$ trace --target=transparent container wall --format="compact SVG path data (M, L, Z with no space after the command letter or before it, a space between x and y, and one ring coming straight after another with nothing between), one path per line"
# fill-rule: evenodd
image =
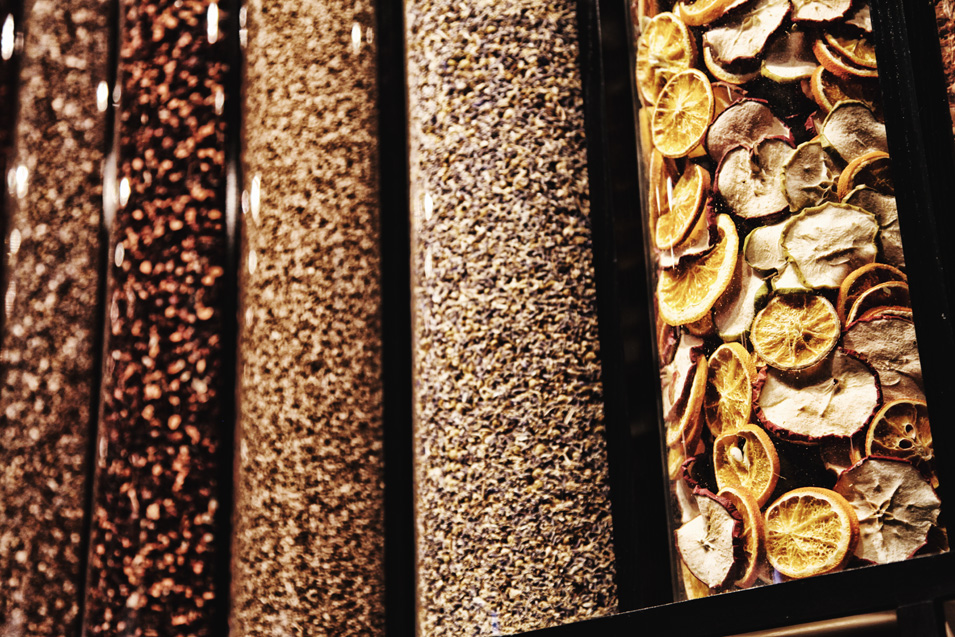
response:
M941 504L934 491L933 452L885 134L868 5L863 2L790 2L786 0L749 0L726 9L701 1L671 10L670 2L633 4L644 220L655 307L663 438L670 484L674 563L680 597L694 597L948 550L944 530L936 525Z
M377 83L373 3L338 0L253 0L246 4L242 40L246 42L244 182L241 223L245 243L241 259L240 420L237 449L234 522L232 627L235 636L294 632L305 626L318 635L381 635L384 630L384 526L382 390L382 327L380 286Z
M102 395L97 445L84 630L85 635L143 634L196 636L221 634L216 618L227 591L220 590L218 564L229 542L216 523L221 507L221 449L231 393L231 369L225 369L224 329L229 318L226 302L225 137L226 23L229 6L210 1L124 0L120 3L119 68L113 95L116 105L115 181L107 183L109 248Z
M0 366L4 370L0 393L0 620L0 634L57 635L77 631L82 597L81 547L88 482L88 446L93 424L98 358L95 345L101 325L98 313L101 188L107 121L108 3L94 0L30 3L24 15L25 41L0 3L0 90L2 109L17 102L7 69L21 57L20 108L9 174L10 196L6 213L6 285ZM4 111L0 117L6 143L13 114Z
M955 132L955 0L935 0L934 4L940 42L949 106L953 123L953 132Z
M470 633L509 634L616 612L617 602L600 366L575 2L520 3L471 0L454 5L426 0L411 0L405 4L410 128L414 369L414 432L419 634L425 637Z

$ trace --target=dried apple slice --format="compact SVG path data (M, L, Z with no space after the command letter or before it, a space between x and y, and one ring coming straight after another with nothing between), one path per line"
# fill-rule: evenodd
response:
M872 455L892 457L910 462L925 473L930 473L934 459L933 442L926 404L922 401L904 399L886 403L873 420L868 430L865 443L866 455Z
M704 46L703 51L704 64L709 72L719 81L733 85L742 85L760 77L760 61L753 59L742 59L732 63L723 63L715 57L712 47Z
M867 104L859 101L844 101L835 105L823 123L822 134L828 144L847 162L875 151L888 152L885 125L878 121Z
M767 502L775 489L780 471L779 457L771 439L761 428L751 425L745 425L736 431L721 435L713 443L713 460L716 479L720 489L731 487L747 491L756 499L760 507Z
M700 355L696 362L691 374L689 390L675 402L665 418L666 432L666 442L669 447L680 446L686 448L692 448L698 439L702 426L701 410L705 389L707 360L705 356Z
M674 13L664 12L653 17L643 30L638 40L636 56L636 78L640 95L646 104L655 104L663 88L673 76L692 67L695 61L695 43L685 24Z
M709 358L707 382L704 395L703 413L708 428L715 437L738 430L749 422L752 409L752 385L756 377L756 368L751 356L742 345L735 343L721 345Z
M698 320L711 310L716 301L730 284L735 269L739 240L735 226L728 215L719 215L717 221L718 243L707 255L685 261L675 268L664 270L659 274L656 295L660 314L667 323L673 325L682 325Z
M705 143L708 154L718 164L727 152L740 145L753 148L762 140L772 137L793 138L790 129L778 118L773 113L765 102L752 99L745 99L732 104L715 119L708 130Z
M755 0L730 16L720 24L707 31L703 37L704 44L713 48L716 58L723 63L731 63L742 58L754 58L762 52L771 34L779 27L790 10L790 0Z
M797 27L775 35L768 46L761 65L761 74L773 81L783 83L792 82L810 77L817 67L817 61L812 50L814 39L803 30Z
M941 502L926 478L912 465L902 460L876 457L867 457L841 475L833 489L840 494L851 504L859 520L860 540L855 553L860 558L874 563L883 564L907 559L926 544L930 530L937 523Z
M785 266L774 276L770 280L770 285L774 293L781 294L812 293L813 289L806 286L801 277L796 266L790 262L786 262Z
M664 417L668 416L675 404L689 393L696 371L699 359L704 357L704 341L700 338L684 332L681 335L671 362L661 369L660 374Z
M742 145L726 153L717 171L716 178L716 188L736 216L751 220L761 219L781 214L790 208L783 181L784 168L793 153L793 147L788 139L772 137L762 140L752 150Z
M895 197L877 191L867 186L859 186L846 195L843 202L860 208L874 214L879 224L880 229L878 239L879 246L884 259L887 263L899 268L905 268L905 261L899 224L898 212Z
M769 295L769 287L740 254L733 280L725 293L714 305L713 318L717 332L723 341L737 341L743 339L749 331L757 310Z
M750 493L744 490L731 487L727 487L719 491L718 496L727 499L734 505L741 516L743 525L741 534L742 540L743 557L739 570L739 575L734 584L742 589L752 586L758 577L759 568L765 554L765 525L758 503Z
M833 160L820 141L814 140L799 145L785 166L783 181L790 208L794 212L806 208L820 205L835 198L837 189L836 181L840 173Z
M876 285L860 294L858 298L854 301L846 317L846 323L850 324L861 318L865 314L876 309L906 307L911 307L907 282L891 281Z
M680 564L684 587L688 599L690 600L703 598L708 596L710 592L709 587L695 576L690 570L685 563L681 559Z
M847 276L840 287L836 308L840 318L844 322L854 303L862 293L875 286L885 282L896 281L906 282L907 278L905 274L893 266L881 263L872 263L857 269Z
M797 21L808 21L819 22L836 20L844 16L851 6L853 0L792 0L793 10L792 20Z
M915 400L924 400L923 380L914 323L904 318L888 316L867 320L858 320L847 327L843 339L843 346L864 356L867 362L877 371L884 400L889 401L906 399Z
M698 517L680 527L675 533L677 548L683 561L694 576L711 589L722 588L731 582L737 570L741 555L741 541L742 523L740 514L729 501L702 490L697 490L695 495L700 513Z
M888 153L880 151L873 151L851 161L839 176L837 196L841 199L847 196L850 191L859 186L868 186L877 191L890 195L894 195L894 184L891 173L891 161Z
M855 27L866 33L872 34L871 12L869 3L865 0L855 2L856 7L848 12L845 21L846 23Z
M839 348L831 357L828 372L801 378L766 366L756 384L754 403L758 418L772 432L788 441L806 444L814 444L833 438L848 438L864 428L868 424L880 403L881 399L877 377L873 369L856 355Z
M755 318L750 336L754 350L768 364L777 369L791 371L806 369L819 363L832 351L839 339L841 326L836 310L829 301L820 295L810 294L780 294L772 298L767 305Z
M879 227L874 215L858 208L839 203L827 203L817 207L806 209L788 221L781 237L781 244L787 259L796 265L799 275L806 286L813 288L838 288L849 273L861 266L874 261L878 253L875 241Z
M783 221L775 224L758 227L751 232L744 241L743 254L746 260L754 271L765 277L782 270L786 264L786 259L780 244L782 232L787 222Z

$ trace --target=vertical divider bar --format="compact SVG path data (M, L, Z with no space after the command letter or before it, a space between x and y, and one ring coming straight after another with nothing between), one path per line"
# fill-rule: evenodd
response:
M412 346L410 202L407 129L408 125L404 35L403 0L376 0L378 79L381 271L383 360L383 387L385 510L385 581L386 635L414 635L416 630L416 585L413 481Z
M633 107L630 74L626 3L619 0L578 0L588 151L588 156L600 338L618 591L621 612L672 601L669 552L649 548L669 546L666 519L666 489L659 449L652 347L646 336L650 334L647 280L644 265Z
M888 141L895 181L905 186L896 190L902 236L906 246L907 265L929 413L933 422L943 423L947 419L944 411L952 378L951 361L955 351L955 331L952 302L955 297L955 250L951 244L955 231L951 210L955 197L955 151L941 65L941 57L932 0L873 0L872 5L874 35L878 56ZM943 460L935 466L940 478L939 496L946 503L945 489L955 476L944 460L955 455L955 436L944 427L935 427L933 433L936 455ZM939 524L951 526L950 504L942 507Z

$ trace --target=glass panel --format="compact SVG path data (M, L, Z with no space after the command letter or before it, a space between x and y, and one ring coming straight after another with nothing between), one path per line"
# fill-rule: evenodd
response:
M237 461L232 624L235 635L289 634L380 635L384 630L384 516L382 392L382 328L380 283L377 85L374 3L363 0L256 0L248 3L241 34L247 45L242 233L245 244L241 260L240 421Z
M422 637L469 634L509 634L611 613L617 608L591 237L582 98L575 2L512 3L472 0L457 3L411 0L405 3L410 125L414 350L414 424L419 632Z
M934 492L933 453L885 132L867 2L769 0L672 2L635 1L635 85L641 104L639 123L646 246L654 291L663 437L671 491L671 524L680 597L693 597L948 550L944 531L936 525L941 503Z
M107 115L106 86L109 38L107 5L86 0L28 3L25 18L26 36L22 54L21 103L10 170L5 316L2 344L0 403L0 634L48 636L78 633L83 584L81 539L85 520L89 444L95 411L98 370L100 224L102 207L101 177L106 143ZM19 52L13 21L0 10L0 66L6 71ZM11 85L0 79L0 110L17 103ZM5 129L11 113L0 114L0 128Z
M225 142L225 10L214 1L122 0L118 79L113 95L116 106L115 180L106 180L109 243L102 399L97 445L84 635L148 634L204 636L218 634L215 624L221 614L218 566L227 543L217 522L221 506L221 447L231 389L223 333L231 312L226 301Z

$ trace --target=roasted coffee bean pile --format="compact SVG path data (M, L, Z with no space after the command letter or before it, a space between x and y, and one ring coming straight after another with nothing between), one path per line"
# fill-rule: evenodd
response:
M414 252L415 434L419 635L508 634L615 612L617 605L601 383L575 3L559 0L538 3L481 0L459 3L413 0L406 2Z
M87 459L96 377L95 335L101 328L97 314L101 176L105 144L105 102L97 98L98 85L107 78L108 40L108 2L104 0L35 0L27 12L22 71L22 98L13 166L18 167L12 192L16 197L9 219L6 319L2 340L0 407L0 634L33 636L77 634L82 591L81 552L88 465Z
M214 523L220 502L217 459L222 433L231 424L222 420L228 399L224 393L231 376L222 370L224 314L223 302L226 237L224 212L225 172L223 94L225 40L211 21L217 10L209 0L123 0L119 79L123 93L118 113L119 207L111 231L102 415L98 440L86 629L88 635L222 635L213 623L218 599L227 593L216 589L215 554L227 546Z
M378 223L376 78L372 4L366 0L250 0L248 7L247 41L244 235L239 450L237 462L232 624L235 635L374 635L384 633L381 334Z

